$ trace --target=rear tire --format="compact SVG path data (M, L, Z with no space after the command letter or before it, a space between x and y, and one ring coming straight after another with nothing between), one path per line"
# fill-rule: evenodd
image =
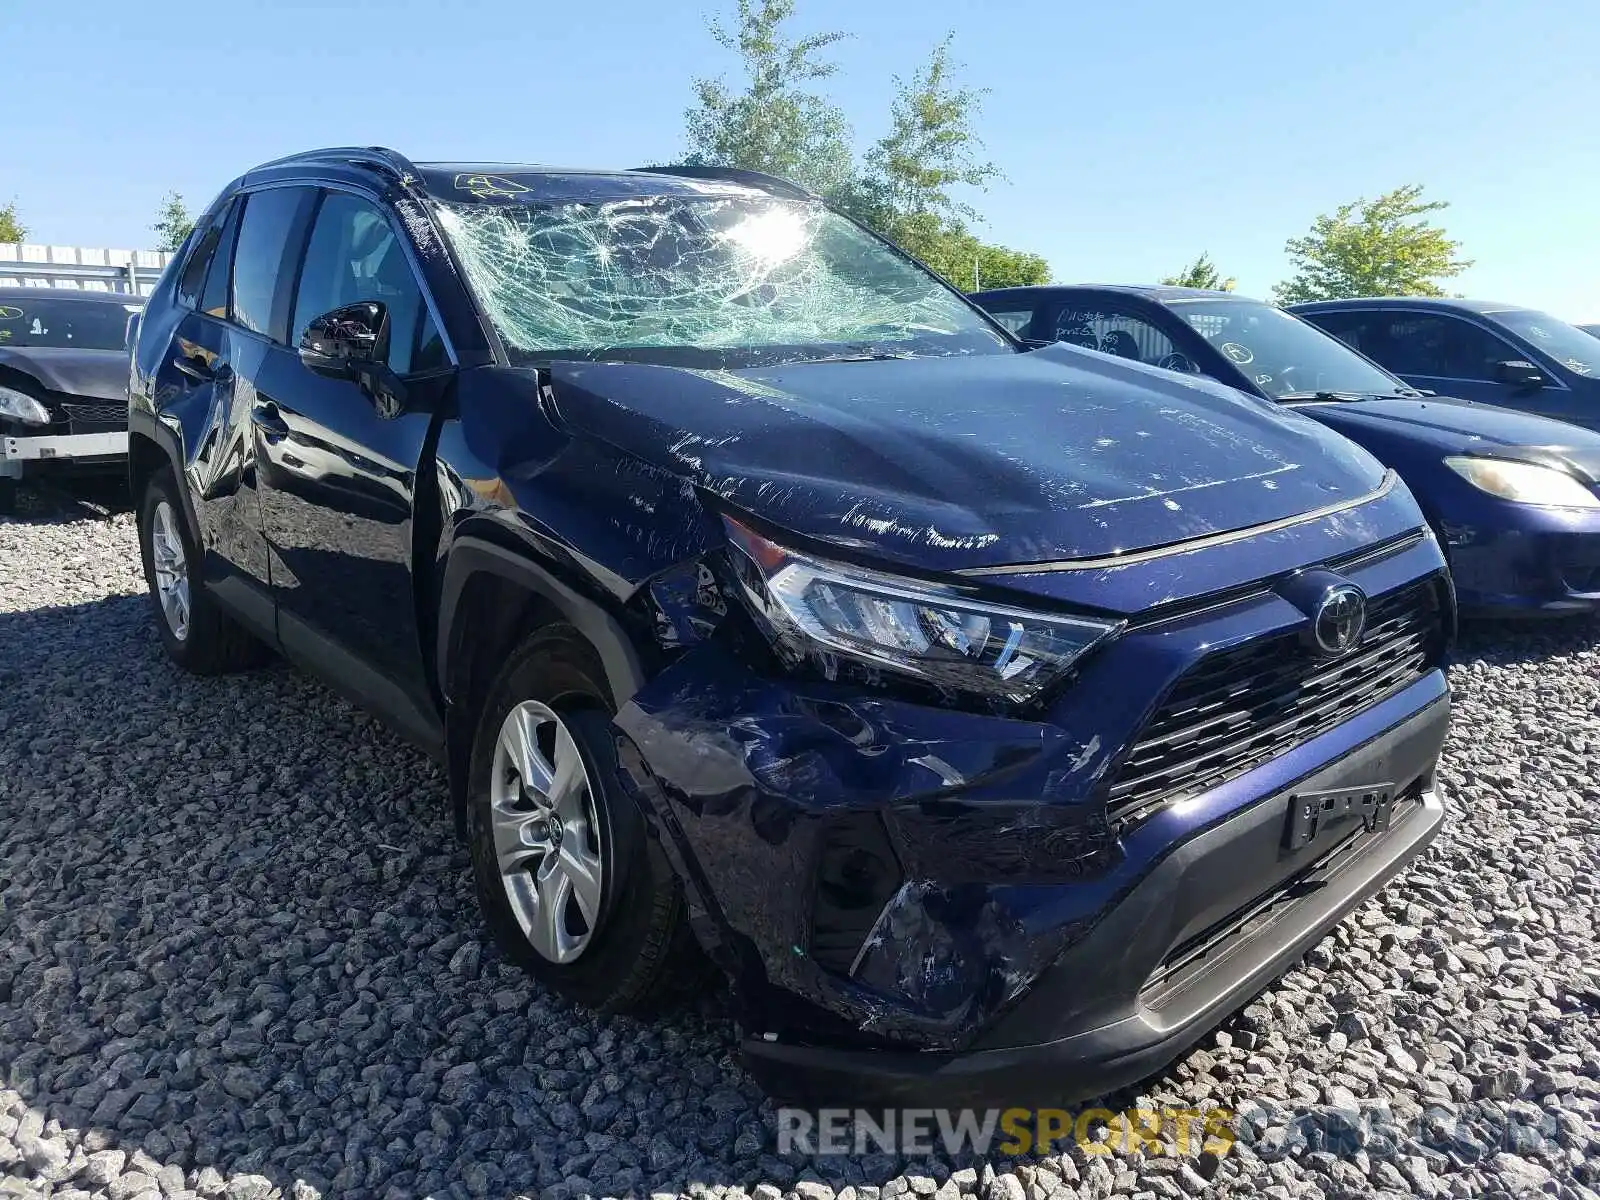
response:
M641 812L621 782L603 670L588 647L568 626L552 626L522 643L491 686L476 730L469 772L467 826L475 886L488 929L507 956L549 988L599 1012L636 1012L657 1007L698 976L699 953L689 929L683 889Z
M266 657L266 648L219 608L199 579L195 567L201 559L189 535L175 487L169 475L160 472L150 479L139 505L139 539L141 555L158 633L169 656L182 668L197 675L225 675L257 664Z

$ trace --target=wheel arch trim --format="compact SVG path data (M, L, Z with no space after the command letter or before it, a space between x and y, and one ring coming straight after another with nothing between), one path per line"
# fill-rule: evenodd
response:
M462 597L469 582L478 574L487 573L526 590L548 604L589 642L601 660L613 703L620 707L645 683L642 661L629 636L617 619L597 602L562 581L526 553L471 535L456 538L450 547L440 590L436 653L438 676L447 704L456 699L449 694L450 662L459 645L457 623Z

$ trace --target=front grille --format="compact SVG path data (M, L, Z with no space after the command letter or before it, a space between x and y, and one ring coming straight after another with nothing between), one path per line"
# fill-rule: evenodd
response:
M1108 790L1108 817L1121 828L1145 819L1164 806L1215 787L1332 728L1423 676L1436 653L1442 630L1439 586L1433 576L1370 599L1366 634L1358 650L1337 660L1321 657L1303 643L1298 628L1205 656L1174 684L1122 762Z
M68 420L74 427L89 426L126 427L128 412L126 404L116 403L87 403L67 402L60 405Z

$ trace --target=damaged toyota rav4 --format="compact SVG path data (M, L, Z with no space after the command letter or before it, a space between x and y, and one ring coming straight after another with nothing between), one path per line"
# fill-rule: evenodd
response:
M313 151L248 171L210 206L147 305L132 364L130 470L158 635L179 665L207 674L244 666L271 646L444 760L486 924L504 951L548 987L602 1010L639 1009L692 979L706 956L730 975L747 1064L769 1090L794 1099L1066 1101L1152 1074L1260 990L1423 848L1442 821L1435 771L1450 708L1442 665L1455 608L1440 549L1404 485L1366 453L1313 421L1223 386L1060 345L1029 350L937 277L794 185L752 173L686 168L601 172L409 162L389 150Z

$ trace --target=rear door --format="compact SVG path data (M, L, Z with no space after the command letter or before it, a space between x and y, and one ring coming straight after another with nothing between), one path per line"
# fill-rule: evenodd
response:
M284 338L274 338L255 381L253 417L261 467L263 523L270 548L279 637L286 651L384 714L420 742L434 741L438 723L421 643L418 598L411 571L418 469L430 440L440 382L452 369L402 234L388 212L372 198L341 189L320 192L295 280ZM387 365L405 382L408 402L397 410L355 380L316 373L302 363L297 348L312 318L360 301L380 301L388 313Z
M250 196L238 195L209 217L198 233L175 289L177 323L169 340L167 358L155 365L156 395L166 420L175 421L182 431L184 470L200 534L201 570L204 583L270 639L274 630L266 548L261 526L246 384L242 386L236 363L241 350L230 326L232 272L239 231Z

